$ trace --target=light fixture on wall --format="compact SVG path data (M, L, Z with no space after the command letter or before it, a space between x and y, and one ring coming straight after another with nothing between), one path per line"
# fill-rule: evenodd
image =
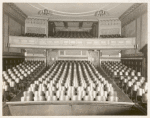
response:
M107 16L110 14L106 11L102 10L98 11L96 11L95 14L96 17L100 17Z
M40 10L38 13L38 15L52 15L52 11L45 9L44 10Z

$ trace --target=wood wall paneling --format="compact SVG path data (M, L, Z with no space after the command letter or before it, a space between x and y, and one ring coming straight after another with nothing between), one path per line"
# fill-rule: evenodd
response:
M11 68L23 62L24 60L24 58L12 57L14 58L10 57L12 58L8 57L9 58L5 57L7 58L3 58L3 71L7 71L6 70Z

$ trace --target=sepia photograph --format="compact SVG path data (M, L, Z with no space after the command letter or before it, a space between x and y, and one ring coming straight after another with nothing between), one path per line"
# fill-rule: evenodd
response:
M44 2L2 2L2 42L2 72L1 76L2 90L2 116L113 116L148 116L148 50L148 3L144 2L108 2L102 1L89 3L91 2L66 2L62 3Z

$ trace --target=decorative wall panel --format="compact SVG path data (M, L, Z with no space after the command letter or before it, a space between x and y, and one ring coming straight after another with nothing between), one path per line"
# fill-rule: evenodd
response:
M25 49L27 53L26 52L25 60L37 60L46 61L46 51L43 49Z
M35 27L27 27L26 29L26 33L34 33L41 34L45 34L46 30L45 32L45 28Z
M117 55L119 58L119 54L120 50L101 50L102 54L102 56L105 55Z
M59 56L74 56L72 57L80 56L78 57L82 56L86 56L87 58L88 54L87 56L87 51L79 50L59 50Z
M69 55L81 55L81 51L75 50L67 50L65 51L66 53L64 54Z
M64 50L60 50L59 53L60 57L62 54L64 57L65 53Z
M42 34L46 34L48 37L48 20L44 19L32 18L27 18L25 21L25 33L33 33Z
M117 34L121 34L121 21L118 19L107 19L103 20L99 20L99 35L108 35Z
M109 28L111 29L102 29L101 31L101 35L105 35L116 34L120 34L120 28L111 28L113 29Z

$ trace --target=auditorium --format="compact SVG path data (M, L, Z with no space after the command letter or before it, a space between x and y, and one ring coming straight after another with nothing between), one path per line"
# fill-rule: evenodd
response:
M23 2L25 3L2 3L2 75L2 115L5 116L99 116L103 115L140 116L148 116L148 75L147 71L148 67L147 53L148 35L148 3L103 3L31 3Z

